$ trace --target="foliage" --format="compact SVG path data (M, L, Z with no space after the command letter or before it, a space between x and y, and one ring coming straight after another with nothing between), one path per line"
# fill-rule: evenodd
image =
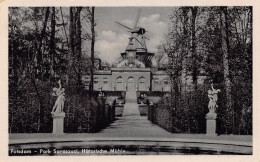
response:
M174 104L171 101L171 96L163 97L159 102L154 105L154 108L156 112L156 121L160 126L165 127L165 125L161 123L160 125L160 120L170 121L170 123L168 123L167 130L172 132L179 133L204 133L205 131L205 115L207 99L205 93L204 95L202 91L200 91L196 94L193 92L188 93L184 95L182 95L180 100ZM197 99L199 100L198 105L196 108L194 102L195 95L197 95L198 95ZM165 115L158 115L160 114L164 113L163 114Z
M208 84L213 83L218 85L222 92L220 98L220 106L218 112L218 133L231 134L252 134L252 7L242 6L244 7L193 7L180 7L173 9L170 18L171 22L169 31L162 46L169 57L169 63L167 69L171 76L172 92L170 99L163 98L156 107L168 110L168 114L172 113L167 120L172 120L172 128L177 132L205 132L205 121L204 117L207 109L206 106L208 102L206 95L207 91L204 89L209 89ZM205 78L200 81L199 77ZM157 110L156 113L161 113Z
M148 118L153 122L157 124L167 130L171 132L178 133L206 133L206 121L205 116L208 112L208 106L209 100L207 95L207 91L210 87L209 83L198 87L198 92L196 93L193 91L181 95L180 99L175 106L170 102L171 98L170 96L164 97L157 103L152 106L149 106L148 111ZM251 100L248 100L248 95L251 91L250 87L246 84L239 83L232 87L232 100L236 101L235 103L236 109L232 112L227 112L225 106L226 101L225 92L221 91L218 95L218 108L216 109L217 117L217 128L216 132L219 134L235 134L252 135L252 106ZM234 124L232 127L232 123L228 123L227 118L230 114L234 115ZM215 85L219 89L223 90L225 85L223 83ZM198 100L198 108L194 107L194 100L195 96ZM229 129L228 125L231 125L231 128ZM152 114L155 117L151 117Z
M91 127L99 127L98 120L94 116L100 116L98 109L104 107L104 101L100 102L95 98L88 96L82 87L81 80L81 75L88 72L92 68L89 61L88 50L81 44L89 42L88 31L81 29L82 24L86 25L90 27L90 21L91 13L88 7L73 7L69 8L45 7L10 7L9 10L9 95L9 132L52 132L52 118L50 113L56 99L51 96L51 89L55 87L58 79L62 79L62 85L66 91L65 112L68 111L68 115L73 117L73 123L67 120L71 118L66 117L67 123L69 123L72 129L77 128L77 123L81 123L85 119L91 123ZM72 131L66 127L66 131ZM89 115L93 118L87 119ZM93 131L92 128L86 131ZM74 12L70 14L70 9Z
M11 88L9 92L9 133L52 133L52 118L51 111L55 101L56 101L56 97L51 95L52 91L51 87L56 86L49 82L37 82L38 91L40 95L39 99L34 91L32 82L28 78L25 83L19 90ZM109 123L112 121L111 117L111 113L106 112L109 108L111 112L113 107L107 108L109 107L105 108L105 100L96 100L96 97L94 97L90 100L87 92L83 90L79 92L73 89L66 89L65 93L65 104L64 111L66 112L65 123L65 132L93 132L105 127ZM104 119L108 118L108 121L104 120ZM79 131L79 126L81 128ZM89 105L92 103L92 106ZM42 117L42 120L39 119Z

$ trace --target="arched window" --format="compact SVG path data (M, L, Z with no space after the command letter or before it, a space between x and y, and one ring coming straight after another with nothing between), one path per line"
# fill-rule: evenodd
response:
M139 80L139 82L138 87L139 91L144 91L145 89L145 78L143 77L142 76Z
M134 91L135 89L134 78L133 77L129 77L127 81L127 90L130 91Z
M117 81L116 90L119 91L123 91L124 89L123 83L124 85L123 78L122 77L118 77L116 83Z

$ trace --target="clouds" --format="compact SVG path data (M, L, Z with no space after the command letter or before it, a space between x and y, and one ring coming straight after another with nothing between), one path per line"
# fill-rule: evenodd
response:
M109 31L102 31L100 35L99 35L95 45L96 50L99 54L99 56L103 61L111 63L118 57L119 57L121 52L125 52L124 51L128 43L129 34L118 34L112 31L108 30Z
M99 56L103 61L106 61L110 63L114 62L117 57L119 57L121 52L124 52L129 41L130 33L126 31L116 32L109 29L98 32L98 39L95 46L97 52L100 53ZM162 21L161 16L160 14L152 14L145 17L141 16L137 25L143 27L149 32L146 33L150 36L150 40L146 40L147 47L149 51L154 52L158 51L157 50L157 46L160 45L161 41L163 41L163 37L166 32L168 27L167 23ZM126 19L119 21L132 29L134 20L127 19Z
M148 17L142 17L139 21L138 25L142 26L143 27L149 32L146 33L150 36L150 40L147 41L147 47L149 51L156 52L157 50L158 45L160 45L164 38L164 34L166 33L168 28L168 24L162 21L161 22L161 18L160 14L153 14Z

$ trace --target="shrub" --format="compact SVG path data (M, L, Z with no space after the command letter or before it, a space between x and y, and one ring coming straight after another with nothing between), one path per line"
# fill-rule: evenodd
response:
M34 83L28 79L23 81L23 85L18 88L15 88L9 85L9 133L52 133L52 123L53 119L51 114L52 108L57 98L51 95L52 91L53 83L49 81L38 81ZM107 125L109 120L102 121L102 119L110 117L112 119L112 115L108 113L104 113L105 109L105 99L98 100L96 96L90 99L88 93L89 92L85 90L77 91L72 88L65 88L65 98L64 111L66 112L66 116L64 120L64 131L72 133L73 132L94 132L99 130L103 128Z

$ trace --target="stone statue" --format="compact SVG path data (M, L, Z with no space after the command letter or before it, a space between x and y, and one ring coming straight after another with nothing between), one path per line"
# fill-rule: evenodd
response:
M57 96L57 98L54 106L53 107L51 114L52 112L52 114L56 113L60 113L63 112L64 107L65 95L64 97L65 93L65 89L63 87L62 89L61 80L58 81L59 87L60 88L53 88L53 91L52 96Z
M215 114L216 108L218 107L217 102L218 98L217 94L222 91L219 89L214 89L213 84L212 82L211 86L211 88L212 89L208 90L209 103L208 106L209 110L209 114Z

